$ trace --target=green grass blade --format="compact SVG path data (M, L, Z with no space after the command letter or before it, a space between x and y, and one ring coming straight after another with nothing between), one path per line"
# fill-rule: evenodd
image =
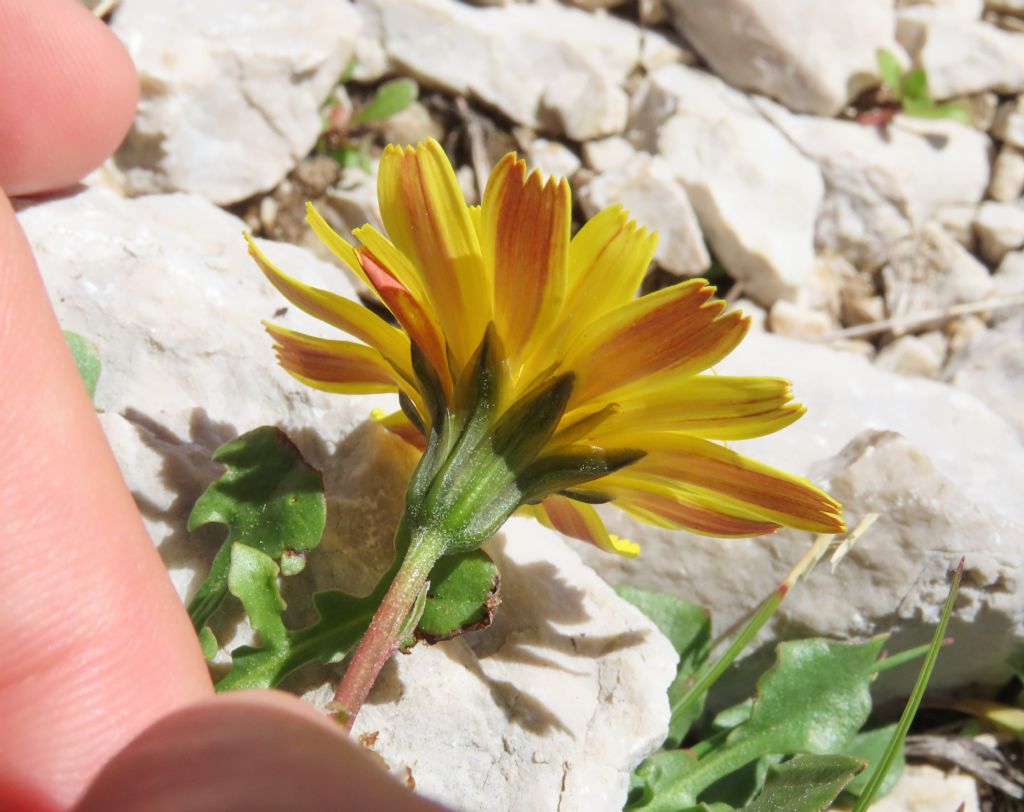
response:
M946 602L927 655L919 673L916 683L895 731L887 746L883 756L875 766L865 788L851 812L865 812L870 806L897 753L907 734L918 709L945 638L945 634L957 596L964 568L964 559L961 559L955 572Z

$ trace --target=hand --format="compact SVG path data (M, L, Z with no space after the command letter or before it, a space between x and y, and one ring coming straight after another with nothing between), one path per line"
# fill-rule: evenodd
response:
M27 244L5 194L0 194L0 551L0 642L0 809L55 811L79 803L80 812L130 810L328 809L437 810L385 776L341 731L293 697L268 691L215 699L193 629L135 509L68 351ZM70 186L112 152L131 123L137 98L136 76L127 53L107 28L73 0L1 0L0 11L0 187L9 195L31 195Z

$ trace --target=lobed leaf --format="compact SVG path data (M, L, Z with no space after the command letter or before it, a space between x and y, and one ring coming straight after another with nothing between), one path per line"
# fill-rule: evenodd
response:
M882 49L877 52L877 62L880 74L883 82L898 100L902 95L902 72L901 67L894 54L890 50Z
M304 562L303 553L317 547L327 518L321 474L304 461L299 451L281 430L266 425L246 433L215 450L213 459L226 465L227 471L206 489L194 506L188 521L189 532L212 522L227 525L227 535L213 562L210 572L189 604L188 611L196 630L201 629L227 594L232 555L230 546L239 541L278 562L286 556L289 573L298 572Z

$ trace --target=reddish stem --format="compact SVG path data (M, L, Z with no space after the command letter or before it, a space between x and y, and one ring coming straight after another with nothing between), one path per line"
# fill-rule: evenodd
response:
M349 730L385 663L398 650L405 625L434 565L444 551L444 538L438 534L424 534L412 538L402 564L366 632L358 645L331 704L327 708L334 713L336 720Z

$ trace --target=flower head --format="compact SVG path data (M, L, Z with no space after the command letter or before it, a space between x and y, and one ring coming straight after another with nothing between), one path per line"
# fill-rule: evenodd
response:
M335 393L399 392L403 409L383 422L426 450L410 489L407 517L413 524L445 521L464 548L480 544L515 509L528 510L549 526L622 555L636 555L636 544L609 535L592 504L608 501L647 523L723 537L755 536L786 526L830 534L843 530L839 504L807 481L753 461L721 443L769 434L794 422L805 410L793 401L789 383L779 378L718 376L707 371L741 342L750 320L726 309L705 280L692 280L636 298L636 294L654 253L656 235L637 226L619 206L603 210L571 237L571 195L565 179L544 179L510 153L492 171L481 206L468 206L443 150L432 140L414 147L387 147L380 163L378 194L386 236L368 224L354 231L358 247L345 242L311 206L308 221L327 246L378 295L399 326L336 294L305 285L278 270L250 240L250 251L268 278L294 305L359 340L328 340L269 325L282 366L304 384Z

